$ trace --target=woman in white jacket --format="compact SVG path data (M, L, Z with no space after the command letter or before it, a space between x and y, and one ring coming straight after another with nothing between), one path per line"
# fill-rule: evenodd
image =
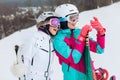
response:
M50 79L51 73L55 73L50 69L52 69L51 64L54 61L52 61L55 54L53 54L54 50L52 46L52 38L57 32L60 26L60 22L58 17L54 16L53 13L45 13L45 11L42 15L45 19L38 24L38 32L35 33L33 37L30 41L29 43L28 41L28 46L26 48L26 52L24 54L24 63L26 67L25 76L26 76L26 80L51 80L53 79ZM57 79L55 80L58 80L60 78L60 77ZM46 19L45 17L46 15ZM56 58L55 60L57 60ZM55 64L54 66L56 66ZM59 65L58 67L60 67Z

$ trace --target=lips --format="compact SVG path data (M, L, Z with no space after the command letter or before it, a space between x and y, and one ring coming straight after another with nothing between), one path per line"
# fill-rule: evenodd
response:
M55 31L57 31L57 29L52 29Z

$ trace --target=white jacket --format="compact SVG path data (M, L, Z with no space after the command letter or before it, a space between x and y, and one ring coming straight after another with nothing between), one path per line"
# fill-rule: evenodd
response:
M55 64L53 64L54 66L59 67L58 69L60 72L57 77L60 77L56 80L60 79L58 80L62 80L62 72L57 58L56 57L56 56L53 52L53 48L52 44L51 37L45 33L41 31L38 31L38 33L37 31L33 37L33 39L29 40L31 41L26 43L28 43L26 47L23 49L25 49L24 53L25 51L24 56L24 63L26 67L26 80L52 80L54 79L50 79L51 74L56 71L52 71L53 68L51 66L52 64L50 63L54 62ZM53 62L53 57L56 58L56 60L54 61ZM45 75L48 76L48 79L46 79ZM57 61L56 63L55 61L56 61ZM47 72L48 70L48 74ZM54 76L55 78L55 75Z

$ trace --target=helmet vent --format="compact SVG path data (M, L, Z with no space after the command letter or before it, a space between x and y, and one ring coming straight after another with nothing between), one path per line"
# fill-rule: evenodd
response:
M46 15L46 13L43 14Z
M75 10L69 10L71 12Z
M53 13L48 13L49 15L53 15Z

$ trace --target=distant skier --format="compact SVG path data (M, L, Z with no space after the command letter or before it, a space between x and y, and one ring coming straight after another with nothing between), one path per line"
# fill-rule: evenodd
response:
M21 50L22 46L16 44L14 47L16 56L16 60L14 64L11 66L11 70L14 75L20 79L18 80L24 80L24 75L25 77L24 73L25 75L25 68L24 61L22 56L24 55L21 54Z
M62 69L64 76L64 80L91 80L92 78L91 79L87 79L86 74L85 66L84 55L84 47L86 46L85 44L85 40L87 36L87 35L91 30L92 32L92 28L96 30L97 32L97 41L93 41L90 37L89 39L89 43L90 51L92 51L99 54L103 53L105 45L105 32L106 30L102 26L96 17L93 18L95 19L90 22L91 25L86 25L81 28L83 29L76 29L76 23L78 22L79 18L79 12L77 8L72 4L63 4L59 6L55 9L55 11L56 15L62 18L60 19L61 25L61 29L63 30L59 30L57 35L54 37L53 42L54 47L57 55L59 59L61 66L62 64Z
M19 48L19 46L18 45L15 45L15 48L16 56Z

